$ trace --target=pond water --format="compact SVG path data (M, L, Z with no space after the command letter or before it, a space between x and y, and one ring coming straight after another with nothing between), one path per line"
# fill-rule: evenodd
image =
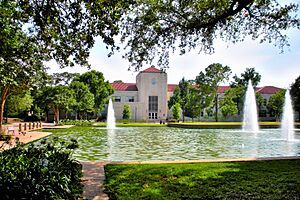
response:
M96 127L75 127L77 128L66 129L57 131L52 135L62 138L76 138L79 142L80 148L75 151L74 157L81 161L135 161L158 160L191 160L204 159L227 158L269 157L288 156L300 156L300 132L296 131L295 141L290 142L283 140L279 129L265 129L256 134L252 133L243 132L239 130L205 129L186 129L162 127L137 127L119 128L112 130Z

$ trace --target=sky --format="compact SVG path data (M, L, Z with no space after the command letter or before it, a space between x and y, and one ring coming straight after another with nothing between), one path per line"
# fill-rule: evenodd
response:
M215 53L211 55L207 55L203 53L198 53L197 49L188 52L184 55L175 52L170 58L169 68L166 69L169 84L178 84L183 77L188 80L195 79L198 74L211 64L216 63L229 66L232 71L231 77L236 74L239 76L248 68L254 68L261 76L260 87L265 86L274 86L282 88L288 88L294 82L296 78L300 76L300 30L293 29L286 32L289 39L290 47L286 47L282 54L280 49L272 44L266 43L261 44L256 40L252 40L248 38L243 42L234 44L216 40L214 45ZM106 55L109 53L100 39L97 39L95 45L91 50L89 61L92 69L102 72L106 80L112 82L115 80L121 80L126 83L135 83L135 78L138 72L128 71L129 62L121 57L125 52L116 52L113 56L109 57ZM45 64L47 65L49 74L67 71L73 73L75 72L82 73L89 71L86 67L77 66L72 68L68 68L60 69L54 60ZM229 85L232 80L225 82L220 85ZM145 69L157 63L144 66L141 70Z

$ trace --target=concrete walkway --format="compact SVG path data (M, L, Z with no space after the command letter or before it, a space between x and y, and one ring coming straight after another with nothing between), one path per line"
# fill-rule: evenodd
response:
M108 196L104 193L104 179L105 181L104 166L108 163L102 162L80 162L83 166L83 171L84 175L82 180L84 185L83 199L90 200L109 200Z
M0 146L4 145L3 146L3 148L4 150L12 148L16 145L16 138L20 139L19 140L19 142L26 144L27 143L35 141L48 136L52 134L53 133L47 132L34 131L30 132L25 133L27 134L18 133L14 133L14 136L13 134L12 139L9 144L4 144L4 141L0 141Z

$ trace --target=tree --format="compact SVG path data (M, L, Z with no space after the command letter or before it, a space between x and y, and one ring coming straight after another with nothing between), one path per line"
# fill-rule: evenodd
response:
M21 112L25 111L29 111L31 107L33 104L33 100L32 96L31 96L29 91L24 91L26 92L16 95L12 95L8 98L7 103L7 111L9 115L14 116L18 116Z
M55 86L53 87L48 87L46 91L48 95L47 96L47 101L50 107L54 113L54 120L57 125L59 122L59 114L61 109L69 110L75 103L74 95L74 91L69 88L70 87L64 86Z
M56 86L59 85L64 85L68 86L72 81L74 78L80 75L79 73L74 73L64 72L62 73L54 73L52 76L52 84Z
M275 116L277 120L279 120L281 115L283 111L283 110L285 95L286 90L281 90L275 93L276 94L271 95L267 105L268 109L269 107L269 112Z
M173 95L171 96L169 101L168 102L168 108L170 109L177 103L181 104L180 89L178 86L176 86L173 92Z
M144 61L151 63L153 59L158 58L158 66L168 66L169 62L169 54L177 48L181 54L184 54L192 49L198 48L199 52L210 53L214 53L214 40L220 38L225 41L234 43L243 41L246 37L250 37L254 40L257 39L261 42L272 42L281 49L286 45L288 46L287 37L284 32L290 28L299 28L300 22L297 15L298 4L293 3L282 6L274 0L217 0L213 1L209 0L191 0L187 1L177 0L170 1L152 0L136 1L137 5L134 5L126 17L123 17L121 42L123 41L128 49L125 56L136 70L142 67Z
M93 46L95 42L94 37L100 37L103 42L114 49L115 46L113 37L119 32L118 26L118 22L123 14L127 11L132 2L123 0L109 1L94 1L88 2L83 0L73 1L44 1L22 0L4 0L0 2L0 39L1 43L0 48L0 92L1 96L0 107L0 129L2 129L3 114L5 101L10 94L27 89L33 84L35 76L38 72L45 69L42 62L54 59L62 66L72 66L76 64L83 66L88 66L89 49Z
M105 79L102 73L94 70L87 72L74 79L74 81L78 81L83 83L87 85L89 87L89 91L94 95L94 110L97 112L103 109L105 104L108 100L108 97L113 93L113 89L111 85L108 81L105 81Z
M243 97L245 92L245 88L243 85L239 85L236 87L228 89L230 90L225 91L224 98L221 100L220 105L220 109L223 116L226 115L235 115L235 111L236 110L237 110L237 112L236 114L240 114L242 112L243 108ZM233 107L235 104L236 108L235 110ZM224 106L228 108L223 108ZM228 102L228 107L227 105ZM227 113L229 114L226 114Z
M191 87L191 83L183 78L182 78L180 82L179 81L179 85L175 88L174 93L174 94L170 99L168 103L168 106L171 107L177 103L179 103L182 110L183 116L183 121L185 120L184 117L186 113L186 108L189 98L189 94Z
M121 80L116 80L112 83L123 83L123 81Z
M76 121L77 119L77 115L81 113L82 112L86 114L86 116L88 112L92 112L94 105L94 95L89 91L89 87L83 83L82 82L74 81L68 86L73 90L74 94L75 103L72 106L72 107L76 112Z
M233 116L238 114L238 112L237 103L232 100L234 99L230 98L223 98L220 102L220 112L221 112L223 117L227 118L229 116Z
M195 80L200 93L203 93L202 96L206 96L207 94L207 104L210 104L214 99L215 113L215 120L218 121L218 95L217 91L219 84L225 81L228 81L231 73L231 71L230 67L226 66L222 66L222 65L218 63L214 63L205 68L205 73L201 71Z
M123 114L123 119L125 120L129 120L131 116L130 106L126 104L124 105Z
M231 87L236 87L238 85L242 85L246 87L247 87L249 80L251 80L253 87L256 88L259 83L261 79L261 75L257 72L256 72L254 68L246 68L245 72L241 74L241 77L238 77L236 74L233 78L234 80L235 81L231 83Z
M299 117L298 119L300 120L300 75L291 86L290 92L292 97L295 110L298 111Z
M26 16L21 16L21 11L17 9L16 3L11 1L0 1L0 37L1 44L0 47L0 93L1 97L0 102L0 132L2 129L4 106L7 99L11 94L18 94L30 88L30 85L35 81L35 75L44 68L41 61L42 57L39 53L40 49L38 43L36 43L34 37L29 36L23 32L22 27L23 21Z
M129 0L103 1L87 1L83 0L69 1L60 1L56 0L50 1L18 0L13 0L9 1L5 0L1 2L1 20L6 20L3 24L20 28L23 33L32 36L41 49L40 53L42 53L49 59L54 59L62 66L72 66L76 64L83 66L88 66L89 49L95 44L95 37L101 38L104 43L114 49L115 45L113 37L117 35L119 31L119 20L133 2ZM14 22L14 25L10 25Z
M196 90L192 88L191 88L189 92L188 99L187 103L185 107L185 115L188 117L192 118L193 121L195 119L193 118L199 117L201 113L201 107L199 105L198 101L199 101Z
M178 121L180 118L180 104L179 103L175 103L172 108L173 118Z

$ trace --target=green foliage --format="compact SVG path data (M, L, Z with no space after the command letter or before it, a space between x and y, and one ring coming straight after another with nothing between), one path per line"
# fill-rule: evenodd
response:
M260 92L256 92L255 94L256 98L256 103L259 109L261 109L262 108L264 103L264 99L261 93Z
M215 39L220 38L227 42L237 43L242 41L249 36L253 39L257 39L261 42L271 42L282 49L286 44L288 47L287 37L284 32L290 28L299 28L300 21L297 15L298 6L295 2L288 5L281 5L274 0L239 1L225 0L190 0L186 1L178 0L169 1L153 0L147 0L145 1L136 1L138 5L133 5L127 16L123 18L122 27L122 34L121 41L127 44L128 52L124 55L130 62L132 66L136 70L142 67L143 63L151 63L156 58L158 58L158 65L167 67L169 63L169 56L175 49L179 49L180 54L184 54L192 49L197 49L201 52L210 54L214 52L214 44Z
M299 117L299 121L300 119L300 75L291 86L290 92L293 100L293 104L296 111L298 111Z
M125 120L129 120L131 117L131 115L130 106L126 104L124 106L123 112L123 116L121 117Z
M222 99L220 103L221 111L223 115L223 116L228 114L226 113L229 112L228 115L234 115L236 109L232 107L235 105L238 111L237 115L238 114L241 113L243 108L243 99L245 88L244 86L240 85L236 86L238 87L231 88L225 92L224 98ZM222 111L222 107L227 107L225 108L223 108L223 113ZM229 105L227 106L226 103L227 101Z
M103 109L104 108L104 104L108 101L108 97L113 93L113 89L111 85L107 80L106 82L102 72L97 71L93 70L89 72L87 72L74 79L74 81L78 81L83 83L87 85L89 88L90 94L91 92L94 96L94 109L96 112Z
M186 105L185 106L185 116L189 117L193 119L200 116L201 112L201 106L199 106L198 99L197 90L195 90L192 86L191 89L189 91L188 100Z
M173 119L178 120L180 119L180 111L181 113L180 104L179 103L175 103L175 105L173 105L172 109Z
M110 199L124 199L128 200L141 199L162 199L166 200L181 199L201 199L205 200L210 199L300 199L300 160L274 160L272 161L227 162L201 163L179 164L149 164L105 165L105 172L106 177L105 184L105 191L108 195Z
M193 109L193 105L198 105L193 103L192 101L194 96L192 84L192 81L188 81L183 78L182 79L179 83L179 84L174 90L173 95L168 102L168 105L169 109L177 103L179 104L183 114L183 122L184 120L184 116L193 115L190 111Z
M173 92L173 95L171 96L169 101L168 102L168 107L170 110L173 106L174 105L177 103L181 104L181 100L182 102L180 95L180 88L177 86L176 86Z
M89 87L83 83L78 81L73 81L70 85L70 87L74 92L75 103L72 106L74 110L78 113L83 112L87 113L88 112L92 112L94 107L94 95L89 91Z
M57 125L59 122L59 113L61 109L68 110L70 110L75 103L76 103L74 97L74 91L72 90L67 86L56 86L52 87L49 87L44 91L47 95L45 101L46 102L48 103L49 107L53 110L54 114L54 119Z
M119 20L133 2L121 0L113 1L98 1L88 2L83 0L73 1L45 1L23 0L0 1L0 39L1 43L0 48L0 91L1 95L0 110L0 130L2 127L4 105L8 96L13 93L15 94L31 87L37 79L41 78L38 74L46 70L42 62L52 59L59 63L61 67L78 65L83 66L89 66L88 61L89 51L93 46L95 42L94 37L100 37L104 43L111 47L112 55L115 46L113 37L119 33Z
M201 97L199 103L202 110L206 108L211 105L214 100L214 106L217 107L218 102L217 91L218 87L222 82L230 80L229 79L229 77L231 73L231 71L230 67L226 66L222 66L222 65L218 63L214 63L205 68L205 72L200 72L195 81L196 83L198 94ZM218 122L218 117L217 109L215 109L216 122L217 120Z
M276 93L272 95L271 96L268 102L267 106L269 110L269 112L273 115L278 119L280 119L281 113L282 115L283 110L285 95L286 90L281 90Z
M238 114L238 112L237 103L232 100L234 99L230 98L223 98L220 102L220 110L222 114L223 117L233 116L237 114Z
M60 141L56 138L52 142L44 140L40 143L35 145L34 144L26 145L18 144L15 148L1 152L0 153L0 181L1 199L75 199L75 197L82 194L83 188L81 183L82 171L82 167L79 162L71 158L71 155L73 151L78 145L76 141L72 140L68 142Z
M79 76L81 74L77 73L74 73L64 72L62 73L54 73L51 77L52 81L52 85L59 86L57 85L62 85L67 86L71 83L74 78Z
M16 116L20 114L21 112L25 111L29 111L31 107L33 104L33 99L29 91L28 91L15 95L11 95L8 99L6 103L7 103L8 114L11 116Z
M92 121L76 120L63 120L60 122L64 125L69 125L84 126L91 126L96 122Z
M255 68L246 68L245 72L241 74L241 77L238 77L236 74L233 78L234 80L235 81L231 83L231 87L237 87L239 85L243 85L241 86L247 87L249 80L251 80L253 87L256 88L259 83L261 79L261 75L257 72L256 73Z

